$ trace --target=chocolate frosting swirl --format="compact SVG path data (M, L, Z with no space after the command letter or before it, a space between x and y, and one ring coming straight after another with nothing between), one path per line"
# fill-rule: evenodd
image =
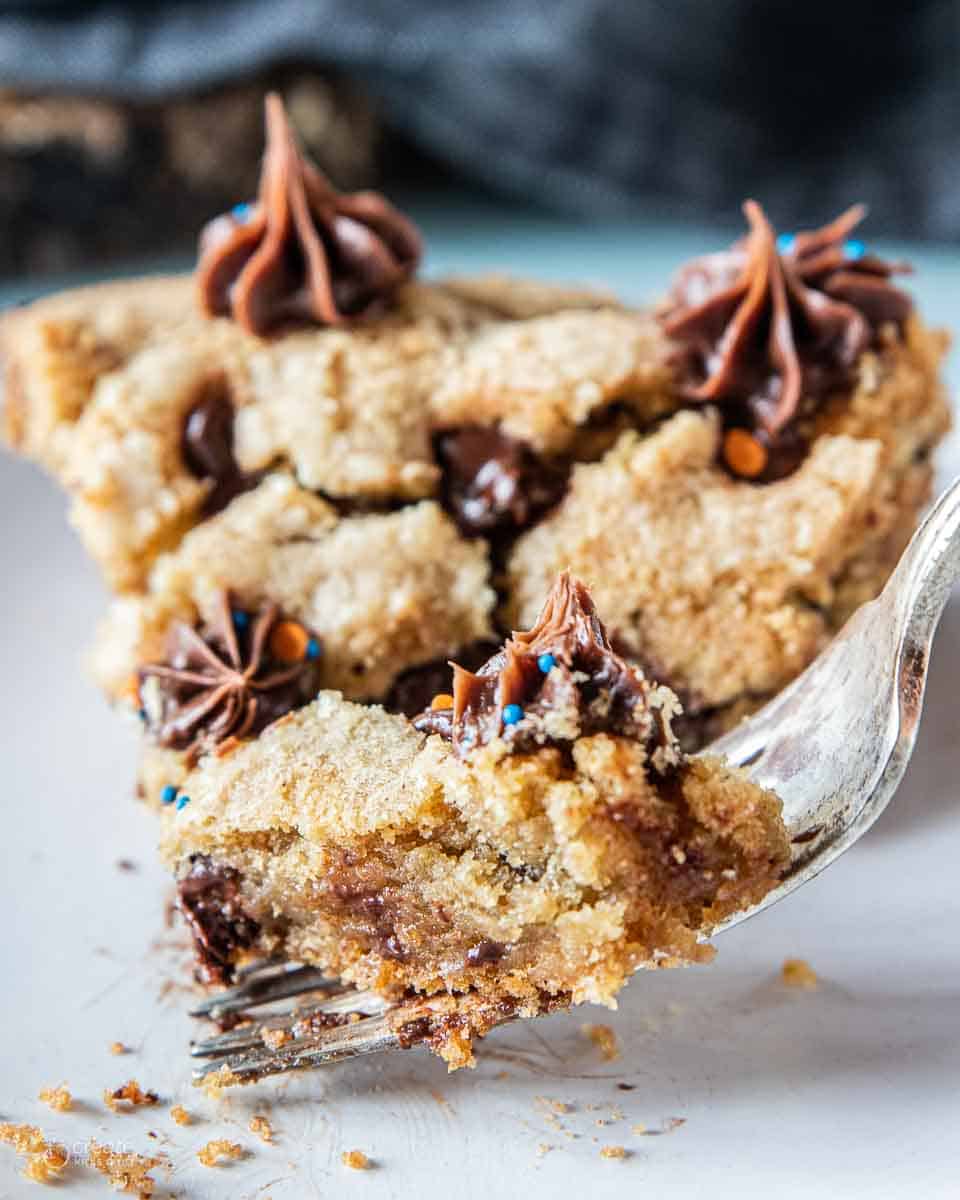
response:
M214 219L202 230L196 283L200 307L207 316L232 315L246 331L260 336L287 320L305 320L325 325L342 325L369 315L415 272L422 253L421 237L413 224L376 192L341 194L300 151L280 96L271 92L266 99L267 140L257 201Z
M727 252L705 256L687 265L680 273L661 317L666 333L685 348L679 364L688 398L731 406L733 424L753 431L767 448L790 441L790 428L806 398L816 402L829 392L850 386L857 361L885 325L902 326L912 308L910 297L891 283L892 274L910 269L868 253L849 237L867 211L856 205L823 228L778 239L760 205L750 199L743 205L750 233Z
M320 645L298 623L281 620L277 605L270 603L253 615L232 608L227 592L218 597L217 616L211 625L197 629L178 621L170 629L166 662L143 665L139 673L139 695L147 731L160 745L185 751L190 764L225 742L258 733L275 720L312 699L318 684L317 660ZM300 649L280 657L275 647L282 644L277 632L302 643Z
M567 745L580 736L607 732L646 742L652 752L661 747L660 766L675 761L675 742L668 719L679 706L672 695L650 683L640 669L615 654L585 585L565 572L559 575L532 629L516 633L475 673L453 664L453 708L428 709L413 721L421 732L438 733L451 741L460 756L499 737L513 750L532 750L544 745ZM505 711L512 706L521 715L517 721L505 722Z

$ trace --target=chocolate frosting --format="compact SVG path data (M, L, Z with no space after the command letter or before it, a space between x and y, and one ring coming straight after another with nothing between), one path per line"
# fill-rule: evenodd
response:
M607 732L647 742L651 750L661 747L671 762L675 743L670 727L671 706L653 696L656 691L639 668L630 664L614 652L585 585L565 571L559 575L531 631L516 633L475 673L453 665L452 709L426 710L413 721L417 729L449 738L460 756L499 737L513 750L531 750L540 746L569 744L578 737ZM517 723L504 723L504 709L517 705L523 714ZM549 669L543 670L542 655L553 659Z
M910 269L866 253L861 243L848 240L867 210L857 205L820 229L778 239L760 205L749 199L744 205L750 233L727 252L705 256L687 265L680 273L661 317L666 332L686 349L679 362L689 398L732 406L732 423L755 431L769 447L785 440L805 398L817 401L829 392L851 385L855 363L886 325L902 326L912 308L910 297L891 283L892 274Z
M185 751L190 763L230 738L240 738L260 732L264 727L313 698L318 685L316 658L280 664L269 651L269 638L281 617L276 604L269 603L240 625L226 592L222 592L218 600L217 618L212 625L199 630L178 621L169 633L167 662L142 666L139 675L139 692L147 732L161 745Z
M376 192L342 194L301 154L280 96L272 93L266 97L267 144L256 202L215 218L202 231L196 286L201 310L208 315L232 315L247 332L262 335L283 322L305 320L325 325L341 325L367 316L416 270L422 251L420 235L413 224Z

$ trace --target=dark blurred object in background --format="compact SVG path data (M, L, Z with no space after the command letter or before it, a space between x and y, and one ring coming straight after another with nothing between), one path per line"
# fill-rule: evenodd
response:
M257 98L267 73L293 61L316 67L299 78L316 102L290 107L313 153L342 186L352 186L373 174L373 117L354 89L362 86L392 130L460 173L514 195L593 217L636 210L731 221L745 192L758 195L781 226L823 221L856 199L870 202L873 230L908 237L960 237L960 22L956 0L671 0L211 0L173 0L85 3L68 0L0 0L0 85L10 90L0 113L0 273L160 248L190 238L204 217L251 190L261 138ZM352 90L328 82L331 70L352 81ZM45 97L38 108L16 98L32 91ZM107 101L78 103L81 94Z
M268 86L281 90L299 132L315 160L343 187L359 187L374 179L375 123L372 108L355 89L304 71L275 72L251 82L153 102L86 97L54 92L28 93L0 92L0 276L52 272L193 247L198 229L212 216L248 196L256 185L263 142L263 94Z

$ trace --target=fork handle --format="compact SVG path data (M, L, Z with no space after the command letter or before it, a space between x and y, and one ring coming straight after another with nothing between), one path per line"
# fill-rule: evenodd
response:
M915 534L884 589L887 596L893 598L900 617L906 664L920 668L922 680L927 651L940 618L954 586L960 578L960 478L957 478L941 495Z

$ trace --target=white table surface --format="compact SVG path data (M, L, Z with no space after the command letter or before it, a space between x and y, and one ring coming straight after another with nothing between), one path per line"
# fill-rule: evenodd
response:
M950 604L938 637L917 751L899 796L872 832L838 864L791 899L723 937L711 967L639 976L625 990L618 1013L587 1009L495 1033L480 1048L478 1069L446 1076L442 1063L420 1050L207 1099L189 1085L189 978L183 930L164 927L170 884L154 859L155 818L131 799L136 733L113 715L80 670L78 658L104 605L103 590L64 519L64 501L53 485L28 465L0 459L2 664L5 684L0 695L3 831L0 847L0 1119L35 1123L82 1155L87 1139L169 1154L173 1172L156 1171L159 1195L286 1200L352 1194L369 1198L547 1196L800 1197L940 1198L960 1196L960 892L958 888L960 740L956 679L960 670L960 603ZM632 295L651 294L680 258L717 242L711 233L652 226L584 230L524 214L506 220L486 209L452 215L424 209L433 269L493 266L607 282ZM910 250L921 266L914 288L928 317L958 327L953 301L960 275L957 251ZM112 1116L100 1093L132 1077L164 1097L160 1108ZM238 1140L252 1152L246 1161L211 1171L197 1163L195 1149L214 1136ZM815 992L788 991L776 979L787 956L806 957L822 978ZM585 1020L610 1023L621 1044L620 1060L608 1064L579 1030ZM0 1145L0 1198L42 1194L20 1177L14 1151ZM61 1082L78 1098L74 1113L52 1113L36 1099L39 1088ZM89 1169L71 1165L69 1196L106 1195L104 1182ZM253 1111L268 1113L276 1131L276 1145L266 1146L245 1128ZM368 1173L347 1171L339 1155L352 1147L364 1150L378 1165ZM960 447L954 437L941 454L941 484L960 468ZM176 1101L196 1114L196 1124L180 1129L167 1114ZM626 1160L601 1160L602 1145L626 1146ZM116 1039L134 1048L125 1058L108 1053ZM571 1106L558 1116L549 1101ZM654 1136L631 1132L641 1122Z

